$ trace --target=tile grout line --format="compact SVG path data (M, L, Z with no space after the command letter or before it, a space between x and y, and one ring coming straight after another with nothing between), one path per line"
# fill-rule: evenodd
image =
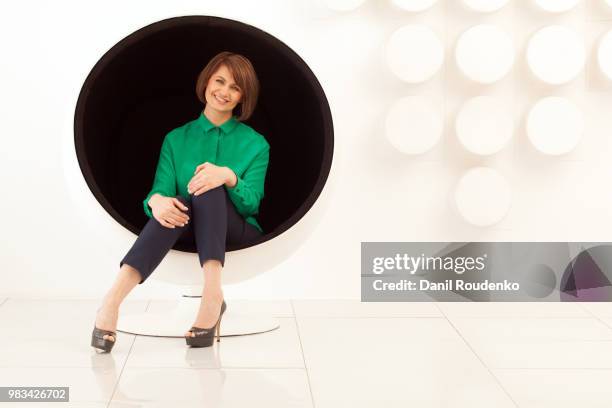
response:
M109 407L113 400L119 384L120 382L121 377L126 366L130 355L138 335L135 335L127 355L124 363L118 376L117 375L117 380L114 387L107 405L107 408Z
M120 382L121 377L129 359L134 345L138 335L134 335L134 337L131 344L125 359L124 363L118 376L114 387L109 400L106 406L108 408L109 408L113 400L119 384ZM149 299L145 308L144 312L146 313L151 303L151 300ZM117 341L118 339L114 340Z
M213 367L197 367L175 366L170 365L166 366L145 366L135 365L131 368L139 370L160 369L193 370L193 371L208 370L216 371L220 370L235 371L247 371L252 370L256 371L263 370L269 370L280 371L284 370L295 371L303 371L305 367L299 366L292 367L288 366L281 367L259 366L235 366ZM553 371L560 370L593 370L608 371L612 372L612 367L494 367L495 370L503 371L504 370L549 370ZM50 370L59 369L82 369L101 368L96 366L50 365L42 366L38 365L28 366L0 366L1 369L46 369Z
M608 371L612 372L612 368L608 367L578 367L580 368L572 367L555 367L551 368L539 367L505 367L501 368L494 368L499 371L506 370L549 370L553 371L564 370L573 370L577 371L582 370L597 370Z
M189 367L177 365L177 366L168 365L164 366L156 366L134 365L131 368L138 369L173 369L196 370L297 370L304 371L304 366L284 366L280 367L260 366L234 366L212 367ZM6 366L0 366L0 369L18 369L22 368L27 369L82 369L101 368L100 366L70 365L13 365L15 366L8 365Z
M293 299L289 299L290 304L292 309L294 321L296 325L296 329L298 336L302 358L307 377L308 386L310 394L312 406L314 408L316 408L314 397L310 380L310 376L307 364L306 364L303 346L302 344L298 321L294 306Z
M502 390L508 397L514 405L515 407L520 408L518 404L502 384L498 377L492 372L491 368L486 365L482 359L476 352L468 341L464 337L457 328L451 321L445 313L444 313L440 307L441 311L446 318L447 322L450 324L467 346L472 352L489 373Z
M604 325L606 327L612 330L612 326L599 317L598 315L594 313L588 308L584 306L579 304L580 308L581 308L594 318Z
M483 319L492 319L515 320L521 319L536 320L561 320L591 320L594 319L590 316L570 316L566 317L550 316L501 316L491 315L473 316L459 315L455 315L454 318L467 319L474 320ZM409 316L405 318L410 318Z
M534 316L510 315L505 316L503 315L494 315L496 314L474 316L458 314L454 316L455 318L468 319L509 319L507 320L516 319L545 319L549 320L560 319L589 319L596 316L592 313L585 307L581 305L577 305L578 307L587 312L587 316L548 316L544 315ZM443 308L438 305L441 302L434 302L435 305L440 311L443 315L443 318L449 316L444 313Z
M306 315L302 317L305 319L313 319L311 318L320 319L382 319L380 318L389 319L445 319L445 316L390 316L386 315L366 316L326 316L316 315ZM279 316L275 316L278 318L284 318Z
M440 317L445 319L448 320L448 319L442 309L439 305L438 302L433 302L435 307L437 308L441 316Z
M177 366L170 365L162 366L148 366L134 365L130 368L139 370L152 369L165 369L186 370L199 371L203 370L220 371L247 371L252 370L256 371L267 370L276 370L305 371L303 366L288 367L290 366L281 367L259 366L233 366L211 367L190 367L177 365ZM47 368L51 369L60 368L92 368L85 366L45 366L41 367L24 367L27 368ZM17 366L15 367L1 367L4 368L21 368L21 366Z

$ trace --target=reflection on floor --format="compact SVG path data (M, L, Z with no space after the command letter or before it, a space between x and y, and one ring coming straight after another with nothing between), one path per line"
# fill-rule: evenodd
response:
M98 354L88 345L98 300L37 300L11 298L0 300L0 386L70 386L70 402L60 405L80 407L318 407L534 407L612 407L612 307L612 303L363 303L353 300L293 300L268 302L228 300L228 311L272 314L281 321L280 329L259 335L224 338L212 348L190 349L181 338L155 338L119 333L116 345L111 354ZM168 300L127 300L122 307L121 313L159 311L172 305ZM39 403L18 403L18 407L43 406Z

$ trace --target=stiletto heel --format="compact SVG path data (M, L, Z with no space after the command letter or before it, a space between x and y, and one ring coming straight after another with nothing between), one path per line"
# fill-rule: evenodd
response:
M186 341L186 344L192 347L207 347L211 346L214 342L216 334L217 342L221 341L220 340L220 324L222 316L226 308L225 300L222 303L220 314L217 321L215 325L209 328L201 328L193 326L190 331L193 332L194 336L185 337Z

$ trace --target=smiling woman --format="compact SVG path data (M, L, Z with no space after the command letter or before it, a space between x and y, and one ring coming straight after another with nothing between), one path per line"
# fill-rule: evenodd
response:
M198 77L196 85L196 93L200 101L213 106L221 111L231 111L239 104L240 112L237 116L240 121L247 120L252 114L255 108L259 94L260 85L253 66L249 60L243 56L224 51L216 55L202 71Z
M264 185L269 159L270 146L263 136L241 121L250 117L257 103L259 85L255 71L250 61L241 55L225 51L215 55L198 76L195 93L205 106L199 117L169 132L164 139L152 189L143 202L145 214L150 217L154 216L164 227L182 227L184 222L179 212L181 203L175 201L176 209L169 205L164 207L164 213L152 210L166 197L174 197L178 194L183 197L198 196L222 185L226 187L230 201L251 226L262 232L262 228L255 220L264 191ZM229 236L228 243L241 244L243 239ZM194 239L187 234L180 236L190 242ZM235 226L238 231L245 231L245 227ZM234 227L228 226L228 232L232 232Z
M142 202L149 192L165 136L180 124L196 119L202 110L202 102L194 93L194 84L203 68L212 57L227 49L246 56L255 67L260 84L257 107L244 122L265 136L273 152L266 175L264 196L261 201L257 220L265 234L253 242L228 245L228 251L246 248L275 238L296 224L311 208L323 189L331 168L333 149L333 125L328 101L316 77L304 61L281 41L259 29L233 20L206 16L187 16L167 19L142 28L120 41L99 60L85 80L76 107L74 126L76 152L79 165L88 186L101 206L119 223L135 234L139 234L147 220L142 210ZM195 243L178 240L173 249L196 253ZM244 103L234 108L240 117L246 107ZM236 72L235 81L240 91L240 73Z
M145 212L150 218L130 249L119 263L120 270L114 283L105 296L103 303L97 314L90 345L104 351L111 351L116 341L116 324L119 306L135 285L144 283L180 238L196 244L204 279L199 311L192 328L185 333L186 344L195 347L208 347L220 339L220 322L226 307L221 282L221 275L227 243L249 244L262 236L262 229L255 219L264 191L264 183L269 160L270 146L263 136L237 119L234 110L238 104L246 106L238 117L248 119L256 105L259 86L254 68L246 57L229 52L222 52L213 57L199 75L196 87L198 98L206 104L199 117L172 130L165 136L159 157L152 190L143 202Z
M210 345L215 331L218 339L221 315L226 308L220 284L221 266L225 282L240 281L268 270L289 257L307 237L319 218L318 211L287 234L282 234L296 224L311 208L323 189L331 168L333 149L333 127L329 105L320 84L305 62L292 50L276 38L254 27L233 20L204 16L188 16L168 19L147 26L126 37L104 54L86 78L77 101L74 125L74 137L77 159L87 185L99 203L115 220L138 236L97 314L92 339L92 346L109 351L116 340L115 331L119 304L171 248L198 253L201 267L198 277L183 268L170 268L164 280L187 284L202 282L202 268L205 285L199 311L192 328L184 334L189 345ZM154 334L183 332L177 325L183 320L140 316L132 321L132 332ZM181 230L202 234L197 218L214 239L175 239ZM248 328L242 327L239 332L258 332L271 325L267 322ZM223 265L225 252L246 249L233 255L229 266ZM259 81L249 80L249 66L253 66ZM227 231L228 240L223 244L218 231ZM229 50L234 54L228 59L221 53Z

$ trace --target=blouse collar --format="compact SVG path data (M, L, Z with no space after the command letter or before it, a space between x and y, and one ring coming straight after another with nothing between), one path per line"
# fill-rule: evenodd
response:
M226 121L219 126L214 125L202 112L198 118L198 122L202 129L206 132L210 131L212 129L217 127L221 129L225 134L229 134L235 128L238 123L237 119L233 115Z

